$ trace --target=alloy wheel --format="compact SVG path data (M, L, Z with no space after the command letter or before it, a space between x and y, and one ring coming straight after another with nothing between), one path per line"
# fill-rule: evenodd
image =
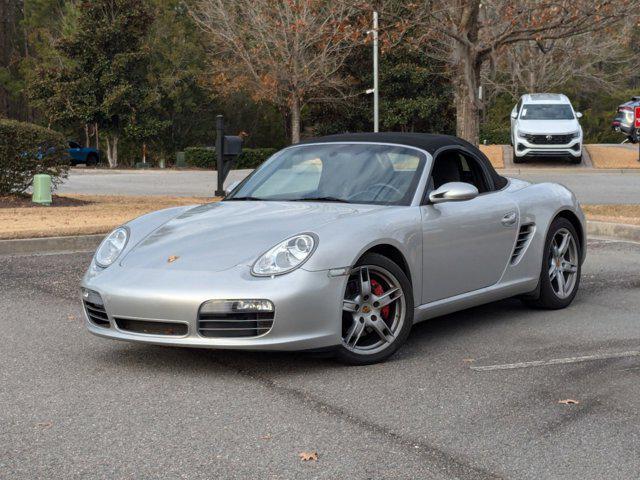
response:
M399 281L392 273L381 267L373 265L363 265L353 269L348 280L343 303L343 314L342 337L343 345L349 350L357 354L372 355L386 349L394 342L404 323L406 315L406 304L403 290Z
M549 268L548 273L552 288L556 296L561 299L569 297L572 293L576 284L578 273L578 264L579 260L577 244L571 232L565 228L561 228L555 234L551 242L549 254Z

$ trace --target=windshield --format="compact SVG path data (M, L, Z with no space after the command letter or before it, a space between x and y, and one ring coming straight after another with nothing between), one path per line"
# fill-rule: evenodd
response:
M520 118L524 120L570 120L574 119L574 114L570 105L564 104L524 104Z
M297 201L324 201L392 205L410 205L425 162L424 155L417 150L405 147L369 144L334 144L312 144L286 149L273 156L230 194L225 200L274 200Z

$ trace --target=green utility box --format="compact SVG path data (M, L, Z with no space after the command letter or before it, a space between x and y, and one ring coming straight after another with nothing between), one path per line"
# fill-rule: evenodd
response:
M42 174L38 174L34 176L33 183L33 190L32 199L33 203L50 206L52 202L51 189L52 184L50 175Z
M186 163L185 152L177 152L176 155L176 162L175 166L178 168L184 168L187 166Z

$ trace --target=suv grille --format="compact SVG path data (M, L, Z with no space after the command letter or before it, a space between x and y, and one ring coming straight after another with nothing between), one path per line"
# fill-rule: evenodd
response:
M253 337L266 333L272 328L274 319L274 312L256 312L204 313L200 312L198 316L197 323L198 333L205 337Z
M525 136L526 140L533 144L546 145L564 145L570 143L573 138L573 134L561 135L542 135L526 134Z
M109 319L104 306L100 304L94 303L85 300L83 301L86 313L90 321L94 324L101 327L109 328L110 324Z

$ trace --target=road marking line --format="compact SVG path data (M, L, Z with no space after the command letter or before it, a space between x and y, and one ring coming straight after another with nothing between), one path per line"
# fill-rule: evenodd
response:
M503 370L516 369L540 366L555 365L578 363L597 360L623 358L630 357L636 357L640 356L640 351L626 351L628 352L609 353L597 354L593 355L543 360L505 364L481 366L471 366L470 369L477 371L484 371Z

